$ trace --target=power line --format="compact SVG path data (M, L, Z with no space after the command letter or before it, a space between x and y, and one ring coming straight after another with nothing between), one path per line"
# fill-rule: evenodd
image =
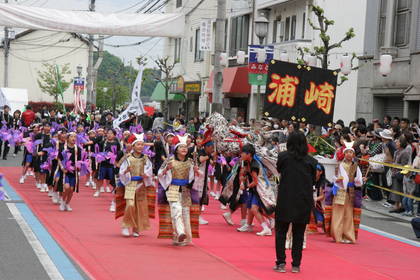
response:
M142 41L128 44L122 45L105 44L103 45L116 48L123 47L127 47L140 45L153 39L153 37L149 37L151 38L148 38Z
M20 57L20 56L15 54L12 52L10 52L10 54L18 59L29 62L39 63L40 62L46 62L58 59L62 57L64 57L77 51L78 50L82 49L83 45L85 45L85 43L83 43L78 47L64 54L60 55L56 57L45 59L37 60L33 60L26 58Z
M141 4L142 3L143 3L148 0L142 0L144 1L140 1L128 7L121 10L114 12L117 13L121 13L129 10Z

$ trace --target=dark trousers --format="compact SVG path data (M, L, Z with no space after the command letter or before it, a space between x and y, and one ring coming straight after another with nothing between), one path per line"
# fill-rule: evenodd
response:
M307 225L303 223L292 223L292 234L293 238L292 251L292 260L293 258L292 266L299 267L301 263L304 237L305 230ZM277 259L276 264L286 264L286 257L285 246L287 233L289 228L290 222L286 222L276 221L276 253Z
M0 154L1 156L3 146L3 142L4 143L3 158L6 158L8 153L9 153L10 148L9 143L8 141L3 141L5 142L1 141L0 139Z

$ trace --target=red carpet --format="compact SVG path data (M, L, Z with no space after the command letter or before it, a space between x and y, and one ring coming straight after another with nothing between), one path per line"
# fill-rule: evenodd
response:
M274 237L258 237L253 233L237 233L234 227L226 226L216 202L212 201L211 205L204 215L211 224L200 228L201 239L194 239L195 246L183 247L173 247L168 240L157 240L157 224L153 223L153 229L139 238L124 238L120 236L120 221L115 221L108 209L111 199L111 194L104 194L99 198L92 198L93 191L82 186L80 194L75 194L72 204L73 212L58 212L58 206L52 204L46 194L39 192L35 187L33 178L29 177L25 184L17 184L21 172L20 168L0 168L1 171L56 240L81 268L93 279L260 279L360 279L417 279L420 272L418 261L420 257L420 250L412 246L364 231L360 232L359 243L355 245L336 244L321 234L308 236L308 247L303 254L302 272L298 275L274 273L271 269L275 260Z

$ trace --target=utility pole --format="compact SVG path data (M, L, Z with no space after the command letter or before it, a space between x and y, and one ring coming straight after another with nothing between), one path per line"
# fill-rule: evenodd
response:
M105 36L101 35L99 37L99 42L98 57L95 64L93 68L92 88L91 103L96 105L96 92L97 78L98 70L103 60L103 53L104 41L104 37Z
M4 27L4 39L3 43L4 53L4 87L8 87L8 72L9 68L8 64L9 50L9 32L8 27ZM5 0L5 4L8 4L8 0Z
M224 48L225 28L226 10L226 0L217 0L217 14L215 36L215 46L214 63L214 67L213 94L212 113L217 112L222 114L222 96L223 72L223 68L220 63L220 57L221 53L225 51Z
M88 59L87 80L87 102L89 110L91 110L91 107L93 99L93 82L94 74L93 76L94 67L93 62L94 64L93 52L94 50L93 45L94 37L93 35L89 35L89 54ZM94 12L95 10L95 1L97 0L90 0L89 11Z

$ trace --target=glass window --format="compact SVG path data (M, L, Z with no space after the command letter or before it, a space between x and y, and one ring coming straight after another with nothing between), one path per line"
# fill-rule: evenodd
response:
M285 27L285 39L283 40L288 41L289 41L290 25L290 17L288 17L286 18Z
M297 21L295 14L293 17L292 15L291 25L291 29L290 40L295 40L296 38L296 19Z
M306 13L303 13L302 22L302 37L300 38L304 39L305 37L305 33L306 17Z
M411 17L411 0L398 0L397 4L396 17L395 27L394 32L395 46L406 46L409 42L410 33Z
M201 61L203 61L203 51L200 51L200 29L198 28L195 33L195 55L194 57L196 62Z
M178 8L182 6L182 0L176 0L176 8Z
M177 38L173 41L175 41L175 48L174 61L176 62L180 62L181 50L181 38Z
M235 56L237 52L237 51L241 50L246 52L248 48L249 30L249 15L246 15L237 17L231 19L231 25L229 53L230 56Z
M385 34L386 18L387 4L387 0L381 0L380 12L379 17L378 39L378 45L379 47L383 47L384 46Z

